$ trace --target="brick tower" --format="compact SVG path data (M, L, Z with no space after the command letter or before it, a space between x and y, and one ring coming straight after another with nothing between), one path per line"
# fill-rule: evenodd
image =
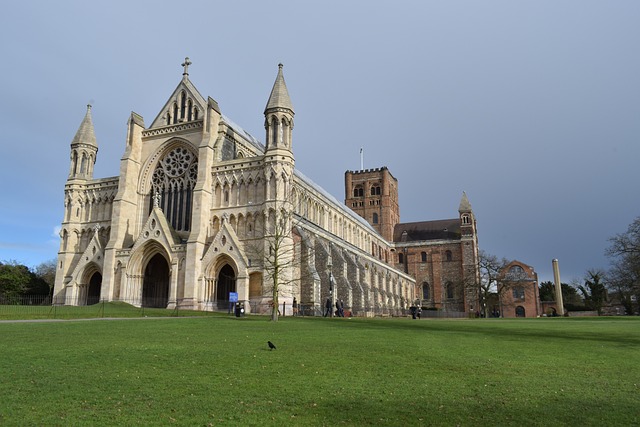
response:
M398 181L389 171L387 167L345 172L345 204L365 219L380 233L383 238L389 242L393 241L394 226L400 221L400 216L398 200Z

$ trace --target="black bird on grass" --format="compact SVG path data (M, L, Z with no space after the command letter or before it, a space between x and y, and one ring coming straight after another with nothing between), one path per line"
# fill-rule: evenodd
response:
M270 341L268 341L268 345L271 350L276 349L276 346Z

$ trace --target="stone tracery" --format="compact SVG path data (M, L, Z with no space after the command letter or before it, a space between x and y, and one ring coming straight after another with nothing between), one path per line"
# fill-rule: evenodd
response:
M154 197L160 195L159 206L163 211L168 220L176 231L190 231L190 224L192 197L197 178L197 160L196 155L184 146L179 146L168 152L158 163L152 175L152 185L151 193ZM150 199L150 211L154 203Z

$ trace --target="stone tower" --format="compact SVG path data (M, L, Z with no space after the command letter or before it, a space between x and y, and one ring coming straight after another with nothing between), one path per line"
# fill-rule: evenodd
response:
M458 210L460 223L461 256L464 291L465 311L475 311L480 309L479 305L478 282L479 284L478 249L477 229L476 220L471 205L465 192L463 192Z
M91 114L91 105L87 105L87 110L84 118L74 138L71 143L71 165L69 175L69 180L76 179L80 179L85 180L93 178L93 169L96 159L98 148L94 131Z
M293 215L292 186L295 161L292 148L292 133L294 112L282 71L283 65L278 63L278 73L264 111L265 121L265 130L264 175L267 182L264 207L268 215L268 224L265 228L264 251L265 288L270 290L272 303L277 303L280 295L284 301L292 301L293 297L292 280L292 270L286 266L291 266L293 262L293 241L291 233Z
M87 105L86 113L70 145L70 168L68 178L65 187L65 209L62 224L60 248L58 255L58 272L56 276L55 285L56 289L61 289L70 278L74 261L78 258L78 248L86 246L91 238L97 234L97 230L93 224L86 224L92 219L91 210L95 207L93 203L88 203L89 198L85 195L94 186L92 182L93 176L93 170L97 155L98 147L91 115L91 105Z
M389 242L393 241L394 226L400 222L400 216L398 198L398 181L389 171L387 167L345 172L345 204L365 219Z

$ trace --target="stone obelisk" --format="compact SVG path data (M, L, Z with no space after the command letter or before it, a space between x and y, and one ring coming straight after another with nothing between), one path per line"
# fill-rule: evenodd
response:
M565 312L563 302L562 292L561 285L559 268L558 259L553 259L552 262L554 278L555 287L555 291L557 307L557 311L559 316L563 316Z

